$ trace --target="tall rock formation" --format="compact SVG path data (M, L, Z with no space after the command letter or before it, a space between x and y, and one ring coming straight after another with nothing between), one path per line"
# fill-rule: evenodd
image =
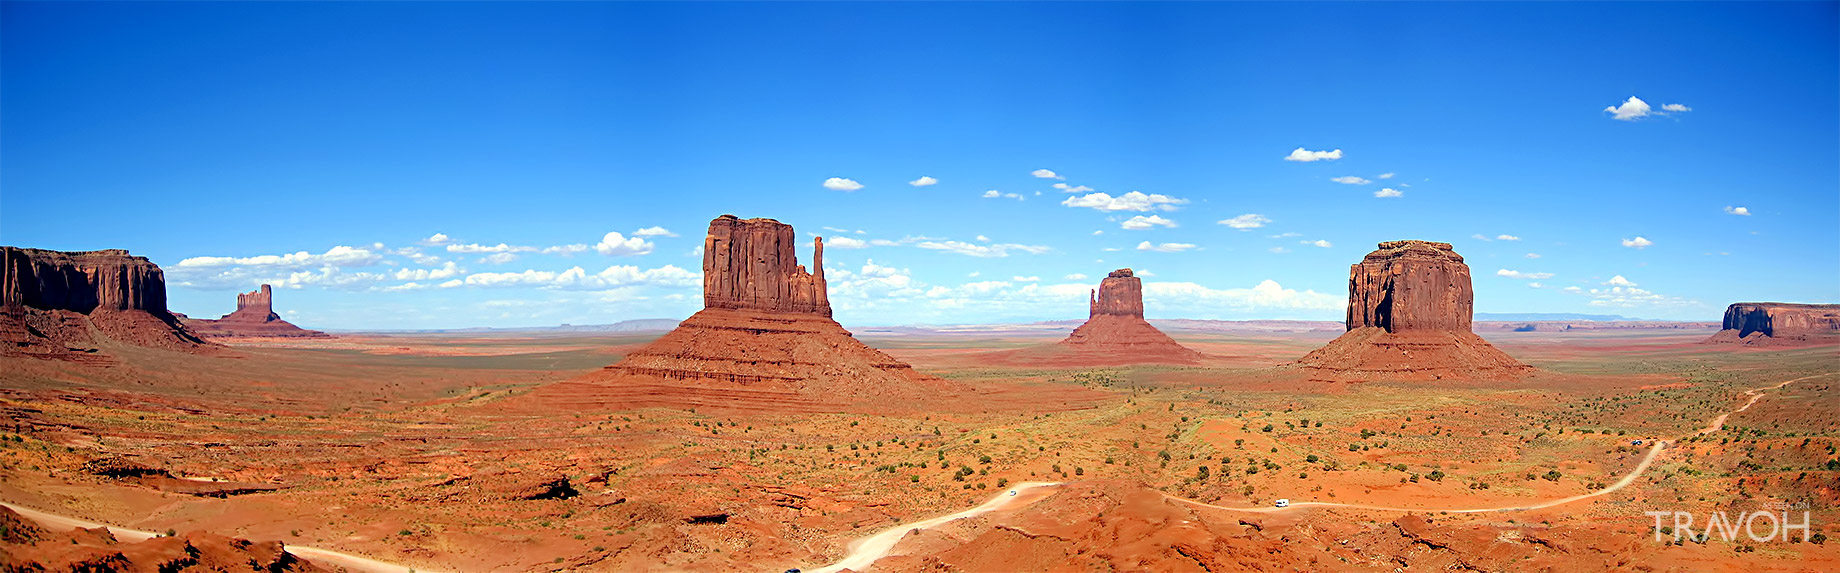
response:
M332 338L323 332L303 329L284 320L273 311L273 296L271 286L263 283L257 291L237 294L237 307L235 311L216 320L202 319L187 319L184 323L191 329L204 337L216 339L237 338Z
M129 255L125 250L66 252L0 246L0 355L27 355L43 357L70 357L95 352L99 344L110 341L134 345L189 351L210 346L185 329L167 309L163 271L148 259Z
M532 398L544 408L611 410L659 406L716 409L818 412L918 409L935 400L967 391L964 386L916 372L908 365L861 343L832 319L822 267L822 239L814 240L814 273L797 264L792 227L770 219L741 219L725 214L711 222L704 246L704 309L680 323L676 329L600 371L540 389Z
M1840 304L1807 304L1763 302L1759 303L1733 303L1724 314L1722 329L1705 342L1710 344L1779 345L1796 345L1840 342Z
M1350 269L1346 333L1296 362L1319 379L1350 382L1383 379L1419 380L1511 377L1531 370L1472 333L1473 293L1468 267L1449 243L1410 240L1384 242Z
M1142 283L1129 267L1111 272L1089 296L1089 319L1048 352L1019 351L1011 361L1025 361L1032 356L1040 362L1079 365L1117 365L1142 363L1197 364L1202 357L1200 353L1181 345L1146 321L1143 312Z

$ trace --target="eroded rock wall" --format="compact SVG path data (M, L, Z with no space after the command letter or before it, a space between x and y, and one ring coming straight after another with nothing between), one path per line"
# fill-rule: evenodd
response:
M732 215L724 215L712 221L706 238L703 268L705 307L712 309L732 309L831 315L822 265L822 238L814 239L814 273L797 264L795 249L796 236L791 226L766 218L740 219Z
M1473 313L1473 291L1468 267L1448 243L1412 240L1384 242L1350 269L1347 328L1377 327L1392 332L1419 330L1470 332Z

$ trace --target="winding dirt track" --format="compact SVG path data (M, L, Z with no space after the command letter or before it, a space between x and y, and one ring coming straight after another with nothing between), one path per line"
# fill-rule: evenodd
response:
M935 527L959 519L971 517L1013 505L1026 505L1044 496L1024 494L1031 489L1061 485L1057 482L1024 482L1002 492L986 502L974 508L956 513L900 525L880 532L853 543L851 553L843 559L831 565L813 570L813 573L835 573L847 568L856 571L861 571L890 552L895 545L911 531Z
M304 546L287 545L284 549L295 556L313 561L317 565L343 568L347 570L377 573L409 573L417 570L409 567L326 549ZM48 513L9 503L0 502L0 506L4 506L18 512L21 516L54 529L65 530L81 527L86 528L106 527L117 540L138 542L158 536L155 532L108 525Z

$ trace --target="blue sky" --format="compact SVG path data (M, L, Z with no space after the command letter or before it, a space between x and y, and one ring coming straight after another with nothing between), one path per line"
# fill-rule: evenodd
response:
M699 246L708 220L723 213L777 219L825 236L833 302L844 324L965 323L1084 318L1086 291L1111 268L1144 269L1151 318L1342 318L1348 267L1384 239L1448 240L1471 262L1478 312L1574 312L1713 321L1734 300L1840 302L1840 12L1834 3L908 4L4 3L0 10L0 244L71 250L123 247L163 265L174 311L210 318L231 311L235 292L274 282L279 310L309 328L374 329L584 324L687 315L701 307Z

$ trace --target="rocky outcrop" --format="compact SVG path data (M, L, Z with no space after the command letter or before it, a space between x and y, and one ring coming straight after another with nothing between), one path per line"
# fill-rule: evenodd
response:
M1416 330L1470 331L1473 312L1473 294L1468 267L1449 243L1407 240L1383 242L1361 262L1351 266L1347 318L1347 328L1377 327L1392 332Z
M1472 332L1473 294L1468 266L1448 243L1409 240L1384 242L1350 269L1346 333L1323 347L1308 354L1295 363L1310 371L1315 379L1354 382L1379 379L1420 380L1513 377L1531 369L1506 355Z
M1143 316L1142 283L1130 268L1112 271L1089 296L1089 319L1051 349L1023 349L1003 358L1003 362L1035 362L1071 365L1115 365L1149 363L1176 364L1194 364L1200 362L1201 354L1180 344L1147 322Z
M163 271L148 259L129 255L125 250L66 252L14 247L0 247L0 355L28 355L42 357L67 357L93 353L105 341L186 351L201 349L209 345L185 329L166 307L166 294Z
M822 239L815 241L814 274L796 263L792 227L769 219L740 219L728 214L711 221L704 252L705 308L682 322L676 329L601 371L539 389L531 398L542 409L611 410L647 407L816 412L902 410L921 408L967 390L961 385L916 372L910 366L860 342L831 318L821 262Z
M1733 303L1725 312L1721 330L1705 342L1714 344L1785 345L1840 342L1840 304L1807 304L1762 302L1758 303Z
M1143 318L1142 287L1141 280L1135 276L1132 269L1126 268L1113 271L1101 282L1100 286L1089 295L1089 318L1098 316L1102 314Z
M742 220L732 215L724 215L712 221L705 242L703 269L705 308L812 314L829 317L831 313L823 271L822 237L814 239L813 273L796 263L795 244L796 236L791 226L771 219L759 218Z
M292 555L280 541L257 542L203 532L192 532L177 536L164 536L133 542L119 540L111 530L100 527L89 529L77 528L56 532L25 519L10 508L0 507L0 571L239 571L302 572L327 570Z
M216 339L257 338L332 338L323 332L303 329L284 320L273 311L273 296L271 286L263 283L257 291L237 294L237 309L217 320L199 319L185 319L186 326L204 337Z

